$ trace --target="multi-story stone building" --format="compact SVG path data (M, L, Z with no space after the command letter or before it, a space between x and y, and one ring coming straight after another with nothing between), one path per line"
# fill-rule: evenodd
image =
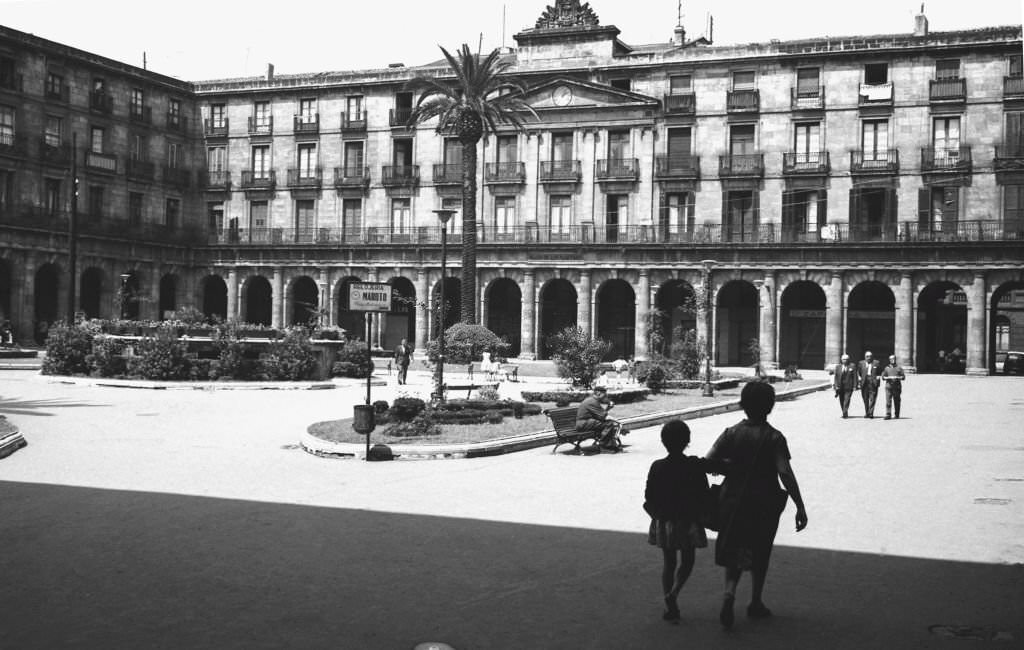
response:
M894 354L920 371L934 368L940 351L962 350L969 373L989 373L997 350L1024 346L1024 139L1020 25L933 33L922 14L909 33L720 46L677 29L666 43L631 47L579 0L559 0L502 55L530 89L526 99L538 114L525 133L505 129L482 142L477 180L479 321L510 340L521 358L546 357L545 336L574 323L614 342L616 355L648 355L650 328L708 327L688 306L710 299L714 358L718 364L746 364L749 340L758 339L764 362L819 368L846 353ZM359 315L346 311L348 284L357 280L390 282L401 297L372 336L386 348L405 336L425 350L431 316L412 304L432 300L440 285L441 230L433 210L462 207L459 142L435 132L434 125L406 126L414 100L405 84L416 75L448 76L444 63L363 71L276 75L187 84L4 29L0 33L0 253L0 309L24 329L56 316L66 284L68 162L54 165L46 140L61 118L60 143L79 132L81 309L92 315L111 315L122 277L145 317L188 304L233 318L282 326L313 314L359 333ZM92 99L99 90L114 98L112 110L98 111ZM447 247L457 253L461 235L455 218ZM458 296L457 254L446 292ZM162 117L139 121L136 109Z

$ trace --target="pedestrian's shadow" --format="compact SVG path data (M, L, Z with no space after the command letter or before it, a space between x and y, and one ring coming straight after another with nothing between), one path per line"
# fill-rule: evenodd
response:
M76 407L107 407L111 405L57 399L29 400L17 398L0 398L0 413L20 415L53 416L57 413L47 411L51 409L58 409Z

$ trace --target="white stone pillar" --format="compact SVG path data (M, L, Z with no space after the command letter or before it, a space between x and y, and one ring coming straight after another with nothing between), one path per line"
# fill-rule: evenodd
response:
M430 301L426 271L422 269L417 269L415 284L415 307L414 311L415 325L415 355L420 356L425 356L429 337L428 330L429 321L428 317Z
M636 290L637 300L635 311L635 342L634 357L638 360L646 360L649 355L648 320L650 313L650 279L648 270L644 269L639 271L639 282Z
M765 370L777 368L777 360L775 355L776 345L775 277L773 273L766 273L763 281L758 283L760 321L759 326L759 342L761 350L760 361Z
M524 270L522 297L522 305L520 358L527 360L535 359L537 354L535 337L536 303L535 272L531 269Z
M895 300L895 331L894 352L898 362L907 370L912 370L914 363L912 344L913 332L913 295L911 274L907 272L902 272L898 286L894 288Z
M593 322L591 278L591 273L588 269L580 272L578 301L577 310L577 325L586 333L592 335L594 331Z
M826 366L839 363L840 358L844 351L843 336L843 319L844 315L843 302L843 280L841 271L833 271L830 284L827 288L826 295L827 300L826 309Z
M282 328L284 325L283 315L285 302L284 297L284 286L283 273L282 268L278 267L273 269L272 282L272 303L271 326L275 328Z
M986 333L985 329L986 317L986 279L983 271L976 271L974 275L974 281L968 293L967 344L966 373L970 375L989 375L989 369L986 354Z
M236 269L232 269L228 271L227 286L227 309L226 320L231 321L236 320L238 316L238 279Z

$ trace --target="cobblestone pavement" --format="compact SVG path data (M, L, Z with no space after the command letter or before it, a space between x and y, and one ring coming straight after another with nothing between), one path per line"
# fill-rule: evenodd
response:
M159 391L63 385L24 371L0 371L0 411L19 426L30 445L0 462L0 648L411 648L422 641L443 641L457 648L612 648L727 647L749 643L768 648L944 648L955 635L991 639L994 647L1024 646L1019 604L1024 600L1024 479L1024 377L910 376L901 420L840 419L838 405L827 391L779 404L771 420L787 435L811 520L806 532L793 532L792 506L784 513L766 596L777 616L763 623L740 619L730 634L716 624L721 580L710 549L699 552L697 567L681 598L682 625L664 624L658 608L660 553L645 544L646 517L640 507L647 466L662 453L655 428L632 432L623 455L578 456L542 448L486 459L376 463L316 458L295 448L298 435L311 422L346 416L363 397L362 387L308 391ZM694 420L691 453L702 454L737 413ZM387 396L389 388L374 388L374 398Z

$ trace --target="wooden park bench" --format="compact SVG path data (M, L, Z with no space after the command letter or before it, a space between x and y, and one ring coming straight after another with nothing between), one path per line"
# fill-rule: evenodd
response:
M467 390L466 399L470 398L473 390L477 390L481 388L489 388L496 389L498 385L497 381L492 383L484 382L475 382L471 380L463 383L450 383L446 382L444 387L446 395L448 391L452 391Z
M567 443L572 444L578 453L583 453L580 444L587 440L593 440L595 444L599 441L600 430L576 431L576 424L577 406L564 407L549 409L545 411L552 423L556 436L556 443L552 453L562 444Z

